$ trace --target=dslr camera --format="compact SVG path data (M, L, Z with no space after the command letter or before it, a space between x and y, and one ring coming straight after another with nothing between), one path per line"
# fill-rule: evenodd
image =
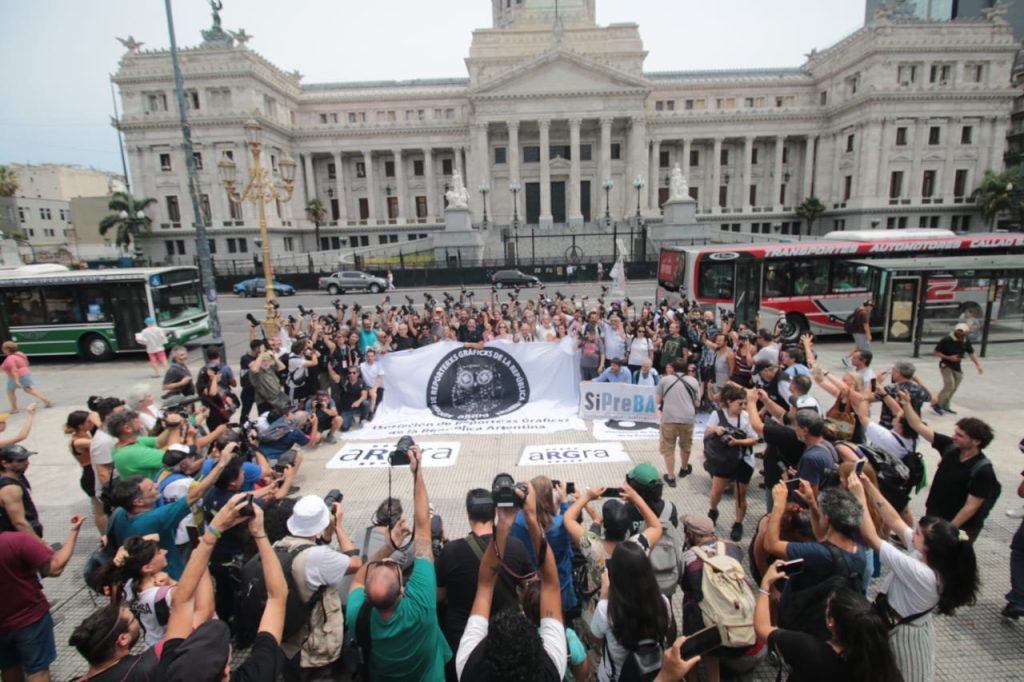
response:
M334 503L341 503L343 499L343 495L341 491L337 489L331 489L324 497L324 502L328 509L333 511L333 507Z
M529 489L525 483L517 483L512 476L506 473L501 473L496 476L492 483L492 490L491 495L493 499L495 506L499 508L506 508L511 507L522 508L524 502ZM515 494L516 488L524 493L522 498Z
M408 451L411 446L415 445L413 438L407 435L400 438L396 445L394 450L389 454L389 466L407 466L411 463Z

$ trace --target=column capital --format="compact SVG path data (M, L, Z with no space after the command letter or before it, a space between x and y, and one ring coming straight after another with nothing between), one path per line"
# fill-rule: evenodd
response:
M778 135L775 137L776 143L783 143L785 140L787 136L785 135Z
M422 152L425 156L428 156L432 154L434 150L432 146L424 146L420 148Z
M537 124L540 129L545 130L549 130L551 123L551 119L542 118L537 120Z
M403 152L402 148L393 148L392 147L391 152L396 158L401 158Z
M518 130L521 122L517 119L512 119L507 121L506 120L506 125L509 130Z
M582 118L579 117L569 118L568 120L570 127L577 128L581 126L582 122Z
M472 128L478 132L486 132L489 126L489 122L483 121L475 121L471 124Z
M611 126L613 123L614 117L610 117L606 116L607 117L601 117L599 120L601 126Z

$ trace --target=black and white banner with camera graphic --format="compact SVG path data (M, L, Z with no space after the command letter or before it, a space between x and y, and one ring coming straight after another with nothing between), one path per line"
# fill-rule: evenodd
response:
M456 342L440 342L420 349L387 353L378 360L383 370L384 400L372 422L345 434L347 440L386 440L408 434L420 437L438 434L550 433L568 430L585 430L585 423L577 415L578 362L572 341L567 339L560 343L515 343L503 341L491 342L481 349L467 348Z

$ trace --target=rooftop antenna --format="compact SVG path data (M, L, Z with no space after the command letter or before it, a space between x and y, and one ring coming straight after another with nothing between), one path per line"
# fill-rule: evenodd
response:
M556 44L561 44L564 32L564 27L559 12L559 0L555 0L555 16L553 30Z

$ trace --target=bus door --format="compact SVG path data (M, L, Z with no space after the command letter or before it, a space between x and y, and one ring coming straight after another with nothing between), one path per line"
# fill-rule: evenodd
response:
M737 323L747 323L753 328L757 328L761 294L761 261L747 253L740 253L739 258L735 261L734 290L734 311Z
M870 323L873 328L883 326L886 319L886 311L889 310L891 291L890 286L891 272L874 266L870 270L870 286L871 296L875 303L871 317Z
M118 346L122 350L142 347L134 340L134 335L145 327L144 319L150 315L144 282L137 282L109 283L110 300L114 303L112 307Z

